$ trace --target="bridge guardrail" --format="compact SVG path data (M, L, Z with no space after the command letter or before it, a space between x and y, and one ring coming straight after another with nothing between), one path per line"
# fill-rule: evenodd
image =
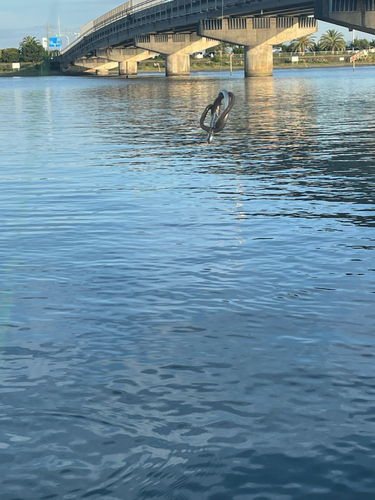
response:
M88 29L84 32L75 40L59 53L62 55L78 43L86 36L94 32L115 21L123 18L134 13L160 4L164 4L173 0L148 0L144 1L131 0L110 11L96 19L84 25L83 29L87 27Z
M204 30L221 30L222 28L222 19L206 19L202 21Z
M299 20L299 27L302 28L312 28L316 27L316 19L311 17L300 17Z
M253 29L269 29L270 27L270 18L264 17L263 19L262 17L258 18L254 17L253 20Z
M245 29L247 28L247 19L245 18L229 18L228 21L228 29L232 29L236 30Z
M286 29L292 27L294 23L294 17L277 17L276 20L276 26L277 28Z

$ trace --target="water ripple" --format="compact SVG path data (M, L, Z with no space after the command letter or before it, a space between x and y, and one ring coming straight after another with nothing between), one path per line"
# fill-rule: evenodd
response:
M1 299L0 304L0 468L1 500L96 498L100 499L227 500L372 499L374 495L375 348L374 335L375 265L373 140L375 129L373 68L277 71L273 79L250 79L197 75L185 79L143 78L40 78L2 79L0 130L0 178L2 185L0 232ZM200 113L222 86L236 94L236 104L226 128L209 147L198 125Z

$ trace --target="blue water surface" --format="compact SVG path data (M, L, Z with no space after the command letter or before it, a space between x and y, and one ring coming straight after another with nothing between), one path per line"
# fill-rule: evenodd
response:
M276 70L273 79L244 79L242 74L196 74L180 80L146 75L134 79L87 77L0 78L0 185L0 500L84 499L125 500L366 500L375 499L375 170L375 68ZM222 86L235 93L236 102L226 127L209 146L199 124L200 115Z

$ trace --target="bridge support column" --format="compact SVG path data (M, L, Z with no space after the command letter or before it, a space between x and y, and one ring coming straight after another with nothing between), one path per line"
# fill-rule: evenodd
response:
M218 41L197 36L196 34L182 34L166 35L143 35L135 38L134 45L138 47L160 53L166 55L166 76L186 76L190 75L190 54L202 51L212 47L218 45Z
M208 19L200 22L199 34L205 36L229 43L239 45L245 46L245 77L257 77L272 76L273 72L273 56L272 49L273 45L277 45L299 37L309 35L317 31L317 24L315 18L304 18L282 17L275 18L265 17L261 18L240 18L218 19Z
M190 76L190 55L177 52L179 53L167 54L166 57L166 76Z
M106 49L102 49L96 50L96 56L102 58L119 63L118 64L119 74L128 77L137 75L137 66L138 61L149 59L153 55L150 51L146 50L142 50L135 48L110 48Z
M272 45L266 44L261 44L254 47L245 46L244 51L244 67L245 77L258 77L273 76L273 50Z
M137 61L127 60L126 61L120 62L118 63L119 71L119 75L123 75L127 77L132 76L136 76L137 74Z

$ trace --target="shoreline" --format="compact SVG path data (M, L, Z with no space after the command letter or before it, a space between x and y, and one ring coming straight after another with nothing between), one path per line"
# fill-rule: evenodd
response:
M346 62L345 63L309 64L296 64L274 65L273 70L275 71L284 69L293 70L304 70L322 68L320 69L329 68L352 68L354 64ZM97 76L91 73L66 73L54 70L42 75L37 73L36 71L22 71L14 72L1 72L0 77L16 78L27 77L63 76ZM196 67L190 68L190 73L209 72L209 73L220 72L230 72L230 68L226 65L223 67L205 67L199 68ZM138 74L149 73L164 74L164 67L162 72L155 68L146 68L140 67L138 70ZM356 62L355 68L375 66L375 62ZM233 72L244 71L244 66L231 68ZM110 73L104 76L121 76L114 72Z
M298 64L290 65L292 64L278 65L274 65L272 70L287 69L294 70L299 69L334 68L338 68L345 67L352 68L354 64L350 63L328 63L326 64L313 63L309 64ZM190 71L193 72L198 72L203 71L207 72L222 71L230 71L228 67L227 66L220 68L191 68ZM355 67L364 67L375 66L375 62L371 63L360 63L356 61ZM239 71L244 71L244 66L232 68L232 72ZM151 72L148 69L147 72Z

